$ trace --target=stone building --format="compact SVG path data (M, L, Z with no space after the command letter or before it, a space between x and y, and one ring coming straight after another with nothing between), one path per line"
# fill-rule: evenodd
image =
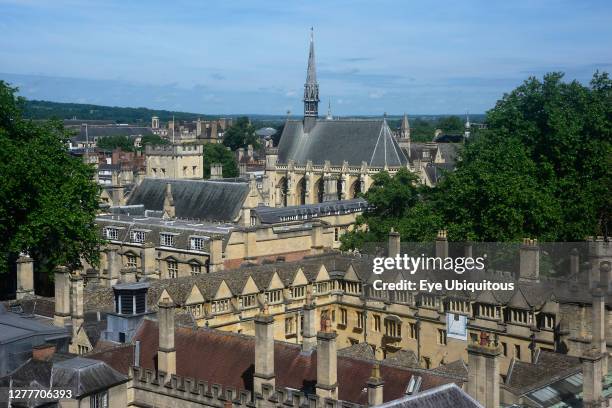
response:
M168 179L203 179L204 164L203 157L203 149L201 145L195 144L179 144L175 143L168 145L149 145L145 146L146 175L150 177Z
M393 174L401 168L408 168L408 161L384 118L373 120L341 119L320 119L318 111L319 101L319 87L316 76L314 42L311 35L306 82L304 86L304 120L287 120L278 147L267 150L264 189L268 205L276 207L319 203L329 201L355 198L359 192L365 192L370 186L372 181L371 177L383 169Z

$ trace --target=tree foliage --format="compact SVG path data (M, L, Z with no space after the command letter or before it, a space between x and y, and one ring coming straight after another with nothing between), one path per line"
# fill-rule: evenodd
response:
M38 124L22 118L23 99L15 97L15 90L0 80L0 236L0 273L7 272L19 253L26 252L33 257L39 270L50 272L53 267L62 264L74 268L80 265L81 255L92 264L97 264L99 239L94 220L98 205L99 188L93 180L94 168L68 154L67 144L69 135L59 122L53 121Z
M141 149L144 150L146 145L164 145L171 144L169 140L161 137L161 136L153 134L147 134L142 136L141 143Z
M374 188L364 195L376 207L358 219L361 226L369 227L343 236L343 248L356 248L368 241L384 241L392 225L408 241L433 240L438 229L446 227L450 239L456 241L517 241L524 237L531 237L546 241L578 241L592 234L609 236L612 182L612 81L607 74L596 74L588 87L577 82L565 83L561 73L551 73L541 80L530 78L512 92L503 96L487 114L488 130L470 138L461 151L456 170L447 174L435 188L417 187L408 183L391 179L388 175L377 176Z
M239 117L232 126L231 126L225 131L223 139L223 144L228 147L233 151L234 151L240 148L247 148L248 145L252 145L255 149L259 147L259 140L255 132L255 128L249 121L248 117Z
M211 168L211 164L222 163L223 171L223 177L227 178L236 177L240 174L236 162L236 161L233 153L227 149L224 145L220 144L207 143L203 145L204 165L204 178L206 179L210 178Z
M134 151L134 140L127 136L119 135L113 135L111 136L99 137L96 144L98 148L104 149L113 150L120 147L122 151L129 152Z

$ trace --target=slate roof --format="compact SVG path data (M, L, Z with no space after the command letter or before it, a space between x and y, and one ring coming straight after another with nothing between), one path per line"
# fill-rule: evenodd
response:
M162 211L163 207L166 185L171 184L177 218L196 220L221 221L234 221L240 216L240 211L249 192L249 183L241 181L182 180L178 179L163 179L145 178L133 191L128 200L127 205L143 204L146 210Z
M300 220L306 219L310 219L322 216L335 214L339 210L341 214L356 212L362 212L367 209L368 205L367 201L362 198L347 200L337 200L314 204L301 205L297 206L277 207L258 206L250 212L257 215L262 224L280 223L282 218L294 216L298 216Z
M175 339L177 375L220 384L225 387L252 390L253 383L255 342L253 337L208 329L194 330L180 327L175 329ZM309 354L302 353L299 345L282 342L275 342L275 362L276 386L296 389L312 394L316 383L316 351ZM344 356L338 356L339 399L360 404L367 404L367 392L362 392L371 374L373 362ZM384 381L384 400L389 401L403 396L407 385L413 375L422 377L421 389L425 390L456 381L442 375L433 374L425 370L410 370L381 365L381 375ZM133 338L141 342L140 362L143 368L152 369L156 366L156 359L158 344L158 331L157 322L145 319ZM107 362L111 365L117 363L116 370L127 368L115 354L113 350L89 356ZM118 351L124 360L132 361L127 350L123 348Z
M45 339L50 340L60 338L71 337L66 329L51 325L42 323L38 321L31 315L26 315L9 312L0 309L0 344L11 343L26 338L43 335Z
M297 164L305 164L309 161L316 165L323 165L327 160L333 165L342 165L345 160L352 166L361 166L362 162L366 162L369 166L380 167L387 165L391 167L405 166L409 162L401 150L384 119L372 120L317 120L309 133L304 133L304 126L302 121L288 120L285 125L278 148L278 162L287 164L290 159Z
M539 349L536 362L530 363L514 359L511 363L504 386L510 389L517 395L521 395L548 384L581 371L581 363L579 358L564 354L546 351Z
M93 142L94 138L98 138L112 136L134 136L143 135L151 133L151 129L147 127L125 126L117 125L109 125L105 126L88 126L87 135L84 126L80 127L76 136L71 139L81 141L86 141L88 136L90 142Z
M31 359L9 375L0 380L0 385L7 386L12 378L13 386L28 387L36 385L46 388L52 387L72 391L73 397L80 397L97 392L128 381L128 377L114 369L103 361L57 353L49 360L43 361Z
M460 378L467 380L468 374L468 368L465 362L461 359L445 364L439 366L432 370L435 372L442 373L453 377Z
M377 406L377 408L485 408L455 384L446 384L415 395L407 396Z

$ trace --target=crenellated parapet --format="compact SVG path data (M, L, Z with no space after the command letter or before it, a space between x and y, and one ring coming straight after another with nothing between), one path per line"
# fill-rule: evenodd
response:
M147 404L160 407L183 406L205 406L223 408L230 405L234 407L262 408L282 406L288 408L362 408L362 405L327 398L323 398L291 389L283 388L275 388L270 384L262 384L262 393L253 393L248 390L238 390L232 387L225 387L219 384L197 380L193 378L174 375L169 376L164 372L147 369L140 367L132 367L130 373L134 402L138 404Z

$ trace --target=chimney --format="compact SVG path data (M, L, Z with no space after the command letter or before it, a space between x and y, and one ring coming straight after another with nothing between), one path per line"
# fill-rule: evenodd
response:
M519 279L522 280L530 280L539 281L539 263L540 253L537 241L537 239L524 238L521 246L520 247L520 256Z
M136 367L140 367L140 356L141 346L141 342L140 340L136 340L134 344L134 358L133 365Z
M39 361L47 361L51 359L55 353L56 349L56 345L51 343L45 343L40 345L39 345L32 348L32 360Z
M322 330L317 333L317 372L316 395L322 398L327 398L338 399L337 366L337 349L336 340L337 334L331 330L331 322L326 316L321 322Z
M577 248L573 248L570 253L570 276L577 276L580 270L580 261L579 252Z
M71 352L77 353L76 342L78 331L82 325L84 320L83 311L84 306L83 293L84 284L83 279L79 272L77 271L70 277L71 283L71 311L72 333Z
M239 173L240 177L245 177L247 174L247 167L246 163L239 163Z
M158 274L157 261L156 259L155 246L152 242L145 242L141 251L141 271L144 277Z
M610 322L606 322L607 318L606 308L605 305L606 293L601 286L592 290L592 348L603 355L601 363L603 372L607 374L608 368L606 338L607 325Z
M439 230L436 237L435 246L435 256L439 258L447 258L449 253L448 241L447 236L447 230Z
M17 288L16 297L18 300L23 298L29 295L34 295L34 282L33 259L26 254L22 254L17 260Z
M375 406L383 404L383 390L384 382L382 379L380 372L380 365L376 362L372 367L372 372L370 377L367 383L368 395L368 406Z
M501 352L500 348L496 340L492 341L489 333L481 332L478 341L468 344L468 377L467 392L484 407L500 407L499 369L499 356Z
M211 238L209 252L209 272L218 272L224 270L223 255L223 242L222 238L217 236Z
M172 187L170 183L167 183L166 185L164 201L163 206L163 219L172 219L176 217L175 207L172 192Z
M105 249L104 251L106 255L106 273L101 276L101 278L107 280L107 286L111 287L116 284L119 278L120 271L121 267L121 261L120 257L117 252L117 248L110 246Z
M247 147L247 157L249 160L250 161L253 159L254 151L253 145L249 144Z
M268 384L275 388L274 357L274 317L268 314L268 307L266 303L263 308L262 312L255 317L255 361L254 384L254 392L263 394L262 384Z
M305 352L311 352L317 347L316 318L316 307L313 301L312 296L311 289L308 287L305 304L303 308L303 329L302 350Z
M70 289L69 272L67 268L63 266L57 266L54 271L55 289L55 301L54 324L57 326L64 327L70 319Z
M210 179L214 180L217 179L222 179L223 177L223 169L221 164L217 163L213 163L212 165L211 163L211 168Z
M604 356L597 350L593 349L585 352L581 357L583 373L583 408L596 408L605 407L604 403L602 379L604 373L602 363Z
M388 257L393 258L400 254L400 243L401 241L400 234L394 230L393 226L389 232L388 241Z
M166 373L168 380L172 374L176 374L176 355L174 333L174 305L171 301L164 299L158 303L159 346L158 351L158 370Z
M242 162L242 161L244 157L244 149L245 148L241 147L237 149L237 160L239 163Z

